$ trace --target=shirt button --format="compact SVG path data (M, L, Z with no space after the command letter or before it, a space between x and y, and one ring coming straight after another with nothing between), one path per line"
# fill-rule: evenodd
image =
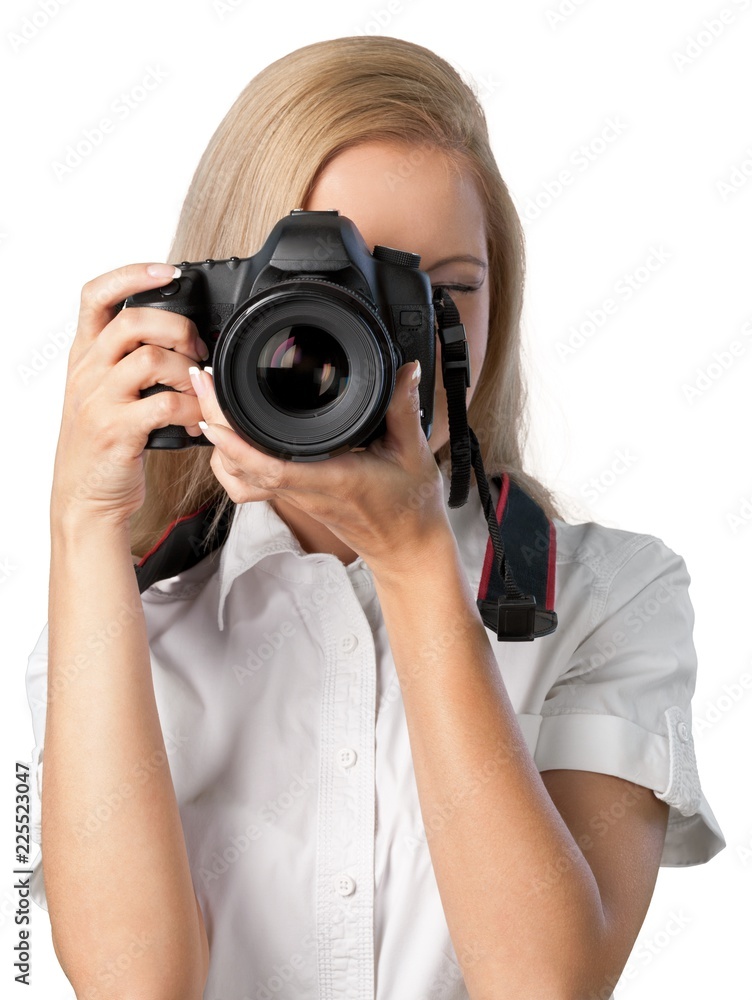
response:
M353 766L357 759L357 754L354 749L346 747L338 749L337 756L337 762L344 768L349 768Z
M354 651L359 643L356 635L350 634L343 637L340 642L340 648L345 653L350 653Z
M348 874L339 874L335 880L335 886L338 893L343 896L350 896L355 890L355 882Z
M685 722L680 722L677 728L678 734L680 738L683 742L688 742L690 737L689 729Z

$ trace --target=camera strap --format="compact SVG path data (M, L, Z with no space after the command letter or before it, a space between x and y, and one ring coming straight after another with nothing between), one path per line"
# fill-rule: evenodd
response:
M554 611L556 538L554 527L538 504L506 474L491 479L500 494L495 509L489 493L488 502L496 525L497 543L491 535L487 544L478 591L477 604L485 625L503 641L538 638L553 632L556 627L556 615ZM208 542L208 533L219 501L216 497L193 512L171 522L161 537L134 567L140 593L157 583L185 572L223 544L229 532L236 507L232 505L225 508L212 539ZM512 575L508 555L512 552L516 575ZM535 619L529 618L531 602Z
M498 509L494 508L477 438L467 420L466 391L470 384L470 361L464 326L455 303L445 289L438 287L434 290L433 299L441 348L442 376L447 398L451 467L449 507L459 507L467 503L472 467L488 528L489 536L477 602L484 624L502 641L525 641L551 634L557 628L557 616L553 608L555 589L555 526L536 502L505 474L494 479L500 492ZM512 550L516 576L511 567L505 545Z

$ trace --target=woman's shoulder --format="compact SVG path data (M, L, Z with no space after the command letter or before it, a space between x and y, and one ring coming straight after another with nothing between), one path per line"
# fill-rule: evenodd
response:
M684 559L657 535L608 526L595 521L573 524L555 518L553 522L556 532L556 592L560 611L570 601L580 602L586 593L591 610L591 623L608 619L610 614L622 619L629 607L655 596L664 602L669 594L675 611L681 604L685 616L689 619L689 589L691 577Z
M579 563L587 566L598 574L618 569L639 553L643 564L654 562L657 568L664 563L682 559L663 539L653 534L622 529L593 521L578 523L571 523L555 517L552 521L555 528L557 563Z

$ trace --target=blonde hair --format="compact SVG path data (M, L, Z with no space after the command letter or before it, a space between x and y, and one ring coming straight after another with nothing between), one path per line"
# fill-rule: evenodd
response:
M469 421L478 436L488 476L506 472L552 516L561 516L552 493L522 468L522 453L528 431L527 394L522 372L520 326L525 270L524 237L520 220L491 150L484 112L473 90L448 63L428 49L404 40L383 36L342 37L305 46L272 63L250 81L217 128L196 169L182 209L168 259L172 261L249 256L258 251L275 223L293 209L304 206L321 170L338 152L364 141L383 140L404 145L436 148L456 160L476 179L485 207L489 255L490 313L488 345L484 365L469 408ZM219 501L210 534L232 502L210 468L211 448L193 447L175 451L145 450L146 501L131 521L132 548L139 556L153 546L170 522L211 501ZM439 463L449 462L447 444L436 453Z

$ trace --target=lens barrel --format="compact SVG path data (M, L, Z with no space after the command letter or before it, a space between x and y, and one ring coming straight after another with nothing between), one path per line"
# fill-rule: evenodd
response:
M367 443L381 425L392 395L399 362L390 336L373 304L357 292L320 279L299 278L274 284L240 306L227 323L214 351L213 372L218 402L237 434L267 454L299 461L313 461L328 458Z

